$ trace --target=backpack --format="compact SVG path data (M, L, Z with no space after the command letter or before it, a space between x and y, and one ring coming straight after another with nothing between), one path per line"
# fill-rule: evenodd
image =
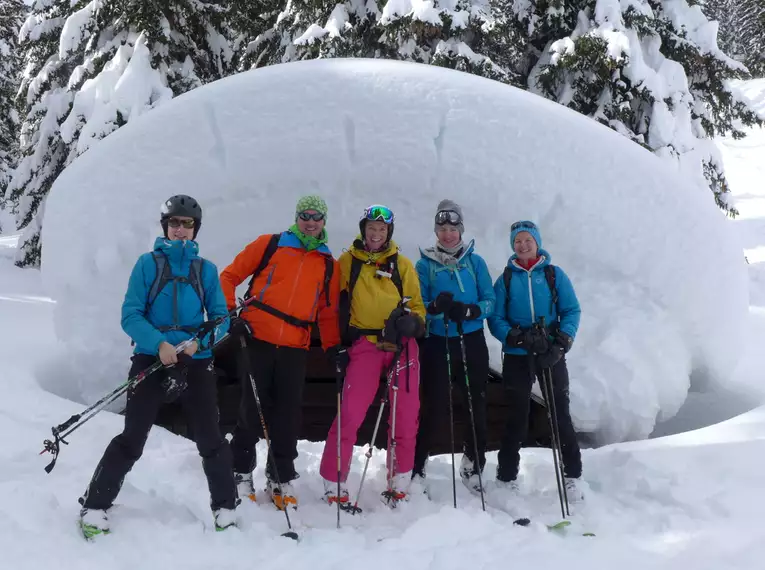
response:
M277 249L281 234L273 234L270 238L260 262L253 273L250 280L245 298L250 299L256 278L266 268ZM249 304L258 308L272 315L280 318L286 322L295 326L307 328L314 324L314 321L306 321L287 314L264 303L256 299L252 299ZM325 274L323 284L323 290L327 307L331 306L329 294L329 288L334 269L334 260L328 256L324 256L325 260Z
M185 277L173 275L169 260L166 253L153 251L152 255L156 268L156 276L149 290L145 309L146 315L160 293L169 282L173 282L173 293L174 297L173 306L173 320L176 324L169 326L161 326L156 328L162 332L180 330L193 333L198 330L198 326L178 326L177 283L188 283L197 294L204 309L205 305L204 292L201 275L204 260L200 258L193 259L190 264L189 275Z
M355 339L350 333L350 309L354 289L359 277L363 265L367 264L374 265L371 263L367 263L351 255L351 265L347 291L341 293L339 312L341 336L345 345L350 346ZM381 265L377 264L378 278L389 277L394 284L401 298L404 299L403 283L398 266L398 251L387 258L385 264ZM366 335L381 334L379 330L356 329L356 333L362 335Z
M551 304L551 309L557 305L558 299L558 293L556 285L556 278L555 265L549 264L544 267L544 271L545 277L552 295ZM505 267L503 274L503 279L506 290L506 311L509 312L511 295L510 282L512 278L513 270L509 267Z

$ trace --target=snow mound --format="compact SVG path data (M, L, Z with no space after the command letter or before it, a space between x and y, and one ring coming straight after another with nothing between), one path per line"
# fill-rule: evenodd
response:
M328 198L330 246L337 256L355 237L359 212L371 202L385 202L397 212L396 235L404 254L416 258L419 247L433 243L432 218L437 201L447 196L463 204L468 237L474 236L494 278L500 275L509 255L509 224L521 218L539 222L545 247L572 278L583 308L580 332L570 358L572 410L577 428L604 442L648 436L657 420L672 417L686 399L691 375L722 380L736 361L747 312L747 281L743 253L710 196L682 179L673 167L605 127L550 101L493 81L437 67L379 60L323 60L280 65L243 73L189 92L123 127L78 158L56 181L46 206L42 271L46 285L56 301L55 326L67 357L54 360L55 376L40 379L66 396L92 401L113 387L124 375L131 344L120 328L120 307L131 267L159 232L159 205L167 196L181 192L193 195L203 204L204 222L199 236L202 254L222 268L256 235L283 230L294 220L294 205L299 195L317 192ZM500 368L500 344L491 339L493 366Z

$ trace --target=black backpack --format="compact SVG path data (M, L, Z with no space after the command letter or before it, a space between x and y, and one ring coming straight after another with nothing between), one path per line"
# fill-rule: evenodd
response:
M152 255L156 268L156 276L149 290L145 310L147 315L156 298L168 283L173 282L173 319L174 325L157 327L158 331L165 332L179 330L194 333L198 330L198 326L179 326L177 294L178 292L177 283L186 283L190 284L202 303L203 311L205 310L204 288L202 284L202 269L204 260L200 258L193 259L190 264L189 275L185 277L173 275L169 260L166 253L154 251Z
M376 264L363 261L351 255L351 266L347 290L341 292L339 308L340 329L344 344L350 346L357 336L380 334L381 330L361 329L355 329L351 334L350 327L350 311L353 291L358 280L363 265L377 265L377 278L390 278L396 287L400 297L404 299L403 284L398 265L398 253L396 252L387 258L384 264Z
M544 267L544 271L545 277L552 295L551 306L551 310L557 305L558 299L558 293L556 285L556 277L555 266L549 264ZM513 270L509 267L505 267L503 274L503 279L506 290L506 310L509 314L511 294L510 283L512 278Z
M270 238L260 262L253 273L250 280L245 298L250 299L255 280L262 271L266 268L277 249L281 234L273 234ZM256 299L252 299L249 304L277 317L294 326L308 328L316 322L303 320L287 314ZM323 289L327 307L331 306L329 294L329 289L334 269L334 260L329 256L324 256L325 260L325 274L323 284Z

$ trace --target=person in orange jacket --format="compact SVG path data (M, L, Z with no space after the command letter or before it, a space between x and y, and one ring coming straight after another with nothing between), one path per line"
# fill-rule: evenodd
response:
M339 261L342 279L342 299L347 301L342 320L348 324L345 342L349 347L344 359L342 350L336 361L341 370L346 368L342 395L339 460L337 441L338 422L336 418L331 426L324 449L320 469L325 488L324 500L329 503L348 504L349 496L345 482L350 468L351 455L358 431L379 388L381 375L387 374L390 380L390 427L395 422L395 461L391 451L392 445L388 445L388 482L383 497L390 506L406 498L412 474L419 409L419 362L417 338L425 332L425 311L417 273L411 261L399 253L398 247L392 239L394 227L394 214L387 206L374 205L365 209L360 221L360 234L348 251L342 254ZM340 466L340 490L338 495L338 462ZM410 299L405 308L401 302Z
M327 204L318 196L304 196L297 202L294 226L277 236L262 235L243 249L219 277L229 310L236 306L235 290L244 280L252 276L246 298L252 297L256 300L238 317L232 319L231 332L247 337L249 363L263 409L275 465L268 461L266 467L267 484L266 493L279 509L297 505L297 497L291 482L298 476L294 466L301 418L302 396L312 324L317 323L323 349L332 356L339 351L338 303L340 288L340 273L328 247L326 230ZM241 412L231 443L234 460L234 469L239 495L255 500L252 472L256 465L255 447L261 431L259 415L251 386L248 381L243 383Z

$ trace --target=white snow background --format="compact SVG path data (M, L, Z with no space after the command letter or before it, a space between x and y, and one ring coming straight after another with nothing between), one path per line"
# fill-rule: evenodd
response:
M473 235L494 279L500 274L510 254L509 225L517 219L533 219L541 226L543 245L572 278L582 305L582 320L575 350L571 351L572 408L577 428L603 443L649 436L657 420L673 417L685 400L691 376L724 382L737 360L747 305L746 264L735 236L724 230L725 218L702 188L686 183L670 165L605 127L559 105L492 81L436 67L378 60L334 60L295 63L244 73L193 91L138 118L77 159L57 180L46 205L42 275L56 299L56 333L66 351L40 378L49 389L68 398L90 403L111 387L131 348L119 324L119 310L130 269L158 233L158 205L172 193L194 195L203 205L204 219L199 238L201 253L223 269L246 244L261 233L281 231L293 223L295 202L302 193L319 193L328 199L330 245L336 256L353 241L361 211L369 203L386 203L397 212L395 236L405 254L417 260L418 248L434 242L432 221L438 201L446 196L463 204L467 234ZM499 343L491 340L494 367L500 368Z
M765 432L765 408L756 409L718 425L683 434L583 451L588 501L574 509L574 524L566 536L549 533L541 523L557 521L557 501L549 450L523 450L521 478L524 495L508 514L494 507L482 514L479 500L458 485L458 510L452 509L448 457L437 458L429 471L435 501L415 500L392 512L376 500L384 480L383 453L376 451L362 503L366 514L360 518L344 517L341 530L336 530L334 510L320 503L319 458L321 444L300 443L298 491L302 507L292 520L302 539L298 544L278 536L285 530L284 516L265 504L240 507L241 530L213 533L206 486L194 443L154 427L142 459L128 476L111 518L113 533L90 545L76 532L77 498L84 489L107 442L122 428L122 417L105 411L74 434L51 475L42 470L50 458L36 455L51 427L84 408L39 387L76 391L70 377L55 378L48 367L39 368L60 345L61 313L54 336L54 306L84 284L86 279L63 281L62 290L47 290L36 271L17 269L11 264L18 235L0 235L0 366L4 397L0 399L0 546L4 568L148 569L341 568L352 565L383 569L536 567L587 570L602 568L673 570L684 565L698 570L759 569L765 554L765 532L760 521L765 502L765 483L761 471ZM720 141L742 217L719 226L720 235L733 234L745 243L755 300L764 298L754 253L765 246L765 209L757 210L765 196L759 165L765 163L765 138L760 130L743 141ZM95 192L93 202L101 208L87 220L72 219L67 251L79 267L89 255L92 269L104 269L99 247L115 243L117 234L144 241L138 251L148 247L155 228L134 210L144 206L147 221L155 217L158 206L132 201L129 194L112 200ZM128 363L109 354L128 351L125 338L100 343L101 330L89 340L92 359L82 364L85 392L94 397L123 379ZM754 399L761 384L760 348L764 322L762 304L751 306L743 357L725 385L742 387ZM343 222L341 200L329 197L338 227L334 244L342 246L352 233L340 224L355 224L356 204L351 204ZM259 212L268 231L281 229L292 212L287 198L269 218ZM223 231L224 221L216 221L216 207L206 208L206 229L212 237ZM467 225L479 236L492 209L482 214L466 209L476 221ZM357 487L363 449L357 449L349 486ZM107 194L128 171L115 167L109 185L98 187ZM530 529L512 526L513 516L529 515L535 521ZM561 237L555 242L544 233L552 252L574 248ZM90 316L81 323L72 320L73 335L80 335L95 322ZM125 271L133 252L122 252L116 271ZM113 292L117 308L125 289L126 275ZM597 148L597 131L585 131L587 147ZM488 454L487 478L492 479L497 453ZM656 240L657 262L665 255L665 240ZM90 371L112 367L110 376L93 377ZM185 161L184 147L175 148L175 161ZM92 298L100 303L106 292L95 288ZM133 144L136 153L147 152L139 138ZM288 181L302 165L296 164L284 174ZM263 485L263 465L256 470L257 485ZM578 536L581 530L595 531L596 539ZM577 283L586 278L565 265ZM498 250L491 267L498 270L502 260ZM229 224L230 231L248 234L248 229ZM95 235L87 225L92 222L104 231ZM573 385L578 384L582 368L572 373ZM424 222L420 239L431 240ZM720 267L712 249L709 264ZM104 314L104 321L118 320L118 315ZM663 226L646 222L654 233ZM430 205L420 219L431 219ZM404 229L404 248L412 247ZM239 207L259 202L254 198Z

